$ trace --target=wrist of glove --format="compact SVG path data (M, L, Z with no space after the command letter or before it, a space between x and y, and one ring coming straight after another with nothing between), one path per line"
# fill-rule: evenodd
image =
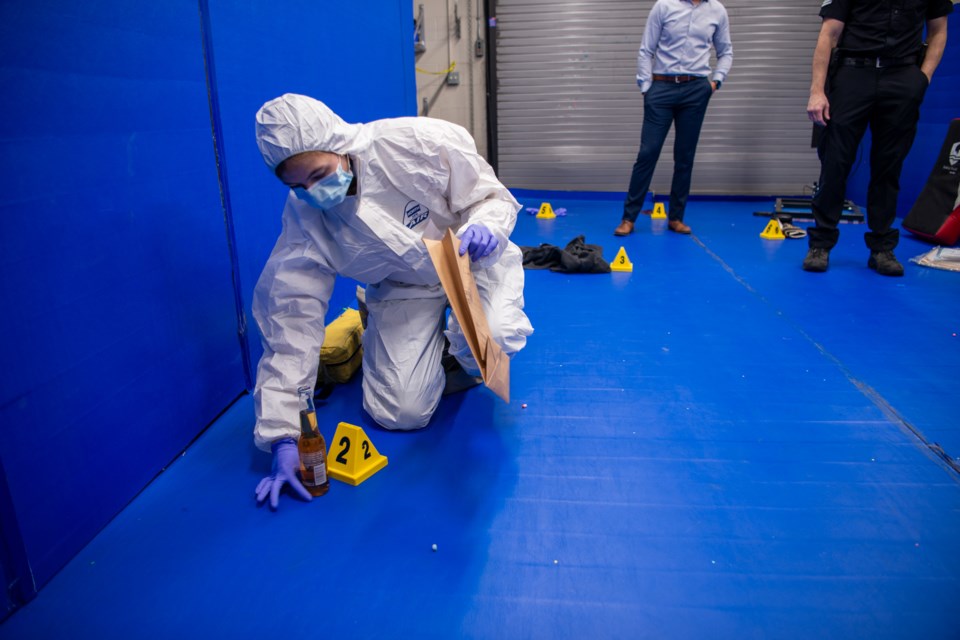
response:
M271 509L277 509L279 502L280 490L288 483L295 493L308 502L312 497L302 484L297 474L300 466L298 449L296 441L291 438L285 438L272 443L271 448L273 455L273 461L271 474L260 481L256 489L257 502L262 503L269 496Z
M481 224L471 224L460 237L461 244L460 246L459 255L469 254L472 261L476 261L490 255L497 247L499 243L496 237L487 227Z

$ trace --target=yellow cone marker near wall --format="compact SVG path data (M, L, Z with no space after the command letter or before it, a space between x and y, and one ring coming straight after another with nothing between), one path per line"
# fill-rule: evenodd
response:
M356 486L387 465L388 459L377 451L363 430L358 426L340 422L331 441L327 459L328 475L333 478L352 485Z
M773 240L781 240L785 239L785 236L779 220L777 219L771 219L759 236L762 238Z
M667 219L667 216L663 202L658 202L654 204L654 209L650 219Z
M616 272L633 272L633 264L629 259L623 246L621 246L613 261L610 265L611 271Z
M542 203L538 213L537 212L536 218L541 219L555 219L556 216L549 202Z

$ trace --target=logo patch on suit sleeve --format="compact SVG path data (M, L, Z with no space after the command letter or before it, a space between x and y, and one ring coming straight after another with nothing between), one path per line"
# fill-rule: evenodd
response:
M427 219L429 215L429 210L421 204L411 200L405 206L403 219L403 223L406 227L411 229Z

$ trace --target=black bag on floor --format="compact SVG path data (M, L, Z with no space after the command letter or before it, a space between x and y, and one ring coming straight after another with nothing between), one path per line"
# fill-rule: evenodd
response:
M525 246L520 247L523 255L523 269L549 269L554 272L575 273L610 273L611 269L608 263L603 259L601 245L585 244L585 236L580 235L569 242L564 249L548 244L542 244L537 247Z
M922 239L942 245L949 246L955 244L960 238L960 181L960 119L954 119L951 123L936 163L925 186L911 210L902 223L902 227Z

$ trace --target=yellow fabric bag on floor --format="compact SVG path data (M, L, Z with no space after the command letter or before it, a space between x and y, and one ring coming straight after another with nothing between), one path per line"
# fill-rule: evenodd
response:
M346 383L360 369L362 361L362 342L363 330L360 313L357 309L348 308L338 317L326 326L325 337L320 352L320 365L317 383L318 390L332 383Z

